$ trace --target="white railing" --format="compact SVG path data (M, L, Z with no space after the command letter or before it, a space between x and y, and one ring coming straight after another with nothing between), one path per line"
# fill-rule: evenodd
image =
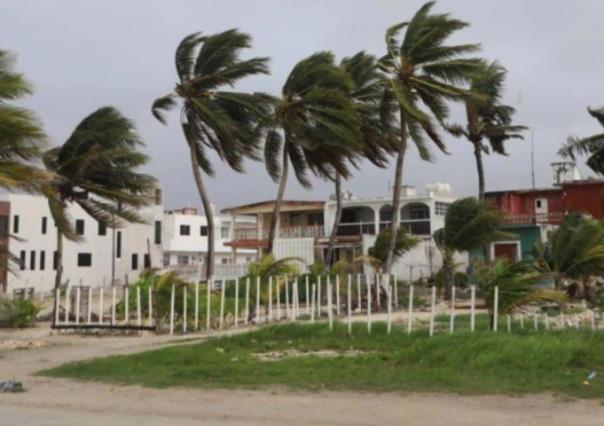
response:
M316 238L325 236L324 225L308 225L306 226L299 226L283 227L279 228L277 238ZM266 228L259 229L254 227L236 227L234 231L234 241L245 240L264 240L268 239L270 230Z

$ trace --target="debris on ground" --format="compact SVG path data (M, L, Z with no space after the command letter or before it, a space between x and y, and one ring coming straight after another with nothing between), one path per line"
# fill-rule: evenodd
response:
M0 393L10 393L23 392L24 390L22 383L13 380L10 380L6 381L0 381Z
M0 350L4 349L7 350L23 350L27 349L40 348L46 345L43 341L35 340L5 340L0 342Z

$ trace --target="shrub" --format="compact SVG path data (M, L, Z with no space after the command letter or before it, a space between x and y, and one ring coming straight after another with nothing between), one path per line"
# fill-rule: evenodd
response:
M12 300L8 299L0 299L0 327L26 327L33 326L35 323L37 315L41 308L31 300L19 299Z

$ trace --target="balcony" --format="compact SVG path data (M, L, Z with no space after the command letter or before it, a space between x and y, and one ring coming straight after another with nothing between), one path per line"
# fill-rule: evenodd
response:
M512 225L544 224L560 224L563 220L565 215L564 212L549 212L545 213L539 213L517 214L505 214L505 223Z
M244 247L252 248L263 247L267 247L270 230L267 228L258 229L257 227L236 227L234 230L234 239L226 245L243 248ZM320 238L325 236L324 225L308 225L306 226L295 226L278 228L277 238Z

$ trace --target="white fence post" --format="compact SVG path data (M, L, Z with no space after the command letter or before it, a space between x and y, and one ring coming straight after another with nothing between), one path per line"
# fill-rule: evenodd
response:
M281 319L281 311L280 292L280 281L279 277L276 277L276 292L277 300L276 298L277 306L277 320L280 321Z
M392 287L388 282L387 291L387 334L391 334L392 318L392 294L393 292Z
M305 280L305 285L306 305L306 310L308 316L310 313L310 303L309 296L310 298L309 285L309 275L306 275Z
M357 274L356 278L357 288L357 296L358 308L359 312L362 312L362 297L361 278L360 280L361 274Z
M493 316L493 331L497 333L498 327L498 315L499 295L499 291L498 286L494 286L494 295Z
M367 328L369 335L371 332L372 325L371 320L371 284L369 279L367 279Z
M136 293L137 313L137 324L139 327L142 326L141 307L141 295L140 288L138 285L136 288Z
M87 324L91 325L92 313L92 295L93 289L94 288L90 287L88 289L88 299L87 318Z
M249 316L250 312L249 307L249 302L250 282L250 277L247 277L246 281L245 298L245 313L244 324L247 325L248 323Z
M256 282L256 324L260 324L260 278L258 275Z
M317 275L317 296L316 300L317 316L319 319L321 316L321 275Z
M170 335L174 335L174 317L175 297L175 286L173 283L171 286L170 313L169 328L169 330Z
M285 290L285 304L286 320L290 320L291 316L290 315L290 307L289 286L289 282L288 277L286 274L284 282Z
M523 329L524 329L524 314L521 314L520 317L520 328Z
M299 314L299 294L298 283L298 279L296 278L293 284L292 290L293 300L293 320L296 322Z
M236 296L235 297L235 310L234 327L238 329L238 325L239 305L239 277L236 277L235 282L235 292Z
M336 313L338 317L340 314L340 282L339 275L340 274L336 275Z
M327 303L328 311L329 329L333 331L333 315L332 296L332 292L331 283L329 275L327 277Z
M580 322L577 314L575 312L574 317L575 323L575 327L577 330L580 329Z
M436 295L436 287L432 285L431 304L430 318L429 329L429 336L432 337L434 332L435 313Z
M347 304L348 334L350 335L352 331L351 306L351 301L352 299L351 294L352 282L351 284L352 279L352 275L348 274L347 279Z
M207 279L206 285L207 289L206 302L206 331L210 331L211 325L211 295L212 279L211 277Z
M456 290L455 286L452 286L451 290L451 299L450 320L450 333L454 333L455 323L455 300Z
M316 285L312 283L311 305L311 309L310 314L311 318L311 323L314 323L315 321L315 307L316 289Z
M111 311L111 324L113 327L116 323L116 288L114 285L112 288L112 292Z
M65 308L65 315L64 313L65 324L68 324L69 322L70 301L70 290L68 285L66 285Z
M511 333L511 317L508 313L507 318L507 329L508 333Z
M470 331L473 332L475 331L475 313L476 289L475 285L471 285L471 303L470 310L471 308L470 319Z
M124 299L125 303L124 304L125 308L124 313L124 322L126 325L129 321L129 288L127 285L124 289L125 294Z
M99 307L98 322L99 324L103 324L104 303L104 288L102 287L100 288L99 301Z
M549 330L549 318L547 313L545 313L544 318L544 326L546 330Z
M272 285L273 283L272 276L269 276L268 287L268 322L272 321L273 317L272 312Z
M80 314L81 294L81 285L76 287L76 302L75 313L76 321L75 319L76 324L79 324L80 320Z
M57 288L54 291L54 297L55 311L54 313L55 317L54 319L55 325L59 325L60 317L59 309L60 305L60 290L61 289Z
M533 317L534 331L538 331L539 328L538 323L538 315L536 314L534 314Z
M412 331L413 323L413 307L414 291L414 287L412 283L409 287L408 306L408 317L407 328L407 332L409 335Z
M182 326L182 330L183 334L187 334L187 287L186 283L183 287L183 313Z
M148 287L148 325L151 326L153 325L153 310L152 305L153 307L152 300L153 294L152 287Z
M219 329L222 330L224 325L225 305L225 293L226 281L227 280L223 279L221 285L221 289L220 310Z
M197 331L199 330L199 282L197 279L195 284L194 307L194 330Z

